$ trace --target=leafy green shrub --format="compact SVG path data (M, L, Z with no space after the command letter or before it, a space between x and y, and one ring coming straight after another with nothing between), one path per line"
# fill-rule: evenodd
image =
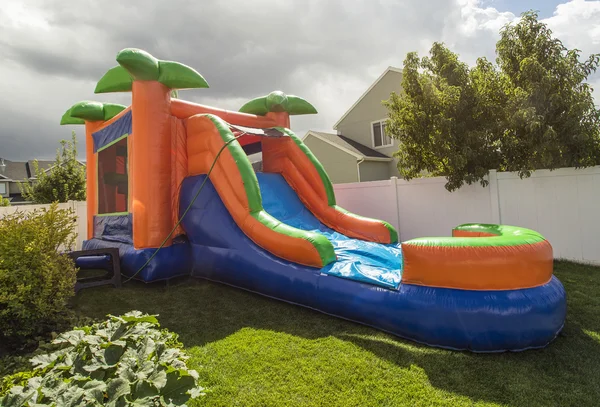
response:
M72 210L62 210L55 203L47 209L41 209L26 213L19 211L0 219L0 342L9 342L13 344L22 344L26 339L35 337L55 328L56 324L65 316L67 302L74 294L74 285L76 281L76 267L71 258L60 253L60 251L72 247L76 237L74 232L75 218Z
M132 405L149 406L183 406L189 399L199 397L204 389L198 385L198 373L186 367L186 358L176 334L160 328L156 317L133 311L121 316L109 315L109 319L101 323L83 327L61 334L52 342L49 352L35 356L30 360L35 367L33 372L17 374L5 379L3 386L4 394L0 394L0 406L38 406L42 405L85 406L107 405L116 406Z
M0 207L6 207L11 206L10 201L6 198L4 198L0 197Z
M60 143L53 166L49 169L40 168L36 160L33 161L35 179L19 184L23 196L27 199L35 203L42 204L57 202L68 202L69 200L82 201L86 200L86 192L85 167L77 159L77 139L73 131L71 141L63 140Z

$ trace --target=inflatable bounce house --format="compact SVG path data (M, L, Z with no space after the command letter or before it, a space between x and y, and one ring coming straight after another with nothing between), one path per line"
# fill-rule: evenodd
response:
M189 275L219 282L361 323L428 345L479 352L513 351L545 347L563 328L566 311L565 290L553 273L553 256L551 244L538 232L509 225L466 224L453 229L451 237L421 238L399 243L397 231L389 223L352 214L338 206L330 179L314 155L290 129L290 115L317 113L314 107L304 99L278 92L251 100L236 113L172 98L172 90L209 87L197 71L177 62L159 60L140 49L125 49L117 55L118 65L107 72L98 83L95 92L132 92L131 106L86 101L75 104L64 115L60 124L85 124L87 165L88 235L83 249L118 248L124 275L148 282ZM262 170L255 170L247 155L262 151Z

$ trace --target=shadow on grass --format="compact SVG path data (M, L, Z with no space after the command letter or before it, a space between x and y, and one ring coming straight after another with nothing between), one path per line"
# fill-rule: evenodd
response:
M563 281L568 295L568 315L564 332L546 349L525 352L484 355L435 349L405 341L363 326L331 317L309 310L225 286L194 279L180 279L169 284L128 283L123 289L99 288L80 292L73 302L77 310L85 315L100 318L109 313L118 314L134 309L160 315L161 325L179 334L186 347L199 346L225 338L243 328L251 328L285 333L308 339L335 337L352 343L384 360L401 367L418 366L424 370L432 386L442 390L468 397L475 401L495 402L513 406L588 406L592 400L600 400L600 388L598 382L600 375L600 269L558 261L555 267L557 276Z

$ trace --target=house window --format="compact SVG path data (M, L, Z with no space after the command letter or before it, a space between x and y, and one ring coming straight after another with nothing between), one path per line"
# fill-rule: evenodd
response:
M0 195L6 195L7 193L7 184L5 183L0 183Z
M99 150L97 155L98 175L98 214L120 214L128 212L128 174L127 151L127 137L122 137L121 139Z
M376 148L388 147L393 145L392 139L386 134L386 124L387 120L381 120L372 123L372 133L373 147Z

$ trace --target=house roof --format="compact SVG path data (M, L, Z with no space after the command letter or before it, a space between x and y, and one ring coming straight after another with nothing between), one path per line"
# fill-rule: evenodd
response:
M0 166L0 175L4 178L16 181L20 181L28 179L27 171L27 167L25 162L17 162L4 159L5 168L3 172Z
M374 161L390 161L391 158L373 149L344 136L330 133L318 132L310 130L305 136L304 140L310 135L352 155L359 159Z
M3 172L0 169L0 178L8 179L15 181L23 181L35 176L35 172L33 164L33 160L25 161L14 161L3 159L6 166ZM54 161L38 161L39 168L43 170L47 170L54 165Z
M369 86L369 87L357 100L342 116L334 125L333 128L337 130L338 125L343 121L346 117L360 102L364 98L383 78L386 75L390 72L402 73L402 69L390 66Z
M38 164L39 168L45 171L49 170L56 163L53 161L48 161L38 160ZM36 160L31 160L27 161L27 170L28 176L29 178L34 177L36 176L35 171L33 163Z

